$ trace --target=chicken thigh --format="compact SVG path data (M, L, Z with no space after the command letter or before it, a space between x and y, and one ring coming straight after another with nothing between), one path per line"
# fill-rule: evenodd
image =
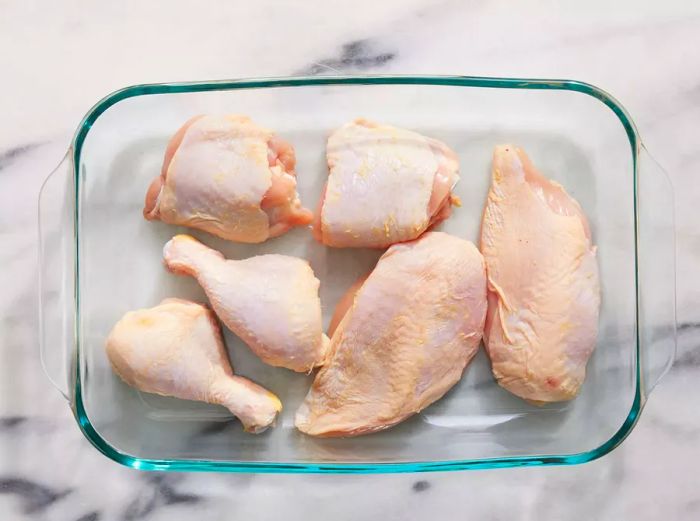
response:
M106 352L114 371L125 383L145 392L222 405L230 410L242 423L246 431L257 433L263 431L274 422L277 414L282 408L280 401L275 395L247 379L234 375L226 353L218 324L212 312L205 306L189 301L177 299L165 299L159 305L149 309L142 309L126 313L113 328L106 342Z
M222 116L201 115L190 119L172 138L167 148L160 176L152 181L146 197L144 215L149 220L159 219L166 223L197 228L229 240L248 243L257 243L284 233L292 227L310 224L313 214L301 206L296 189L295 154L291 145L277 137L270 131L256 125L247 117L234 115Z
M328 339L322 332L321 304L318 294L319 282L307 261L293 257L275 254L262 255L240 260L226 260L221 253L206 246L188 235L177 235L164 246L164 261L170 271L195 277L206 293L214 310L224 324L237 335L266 363L300 372L308 372L323 361Z
M343 316L333 334L326 364L321 368L295 418L297 428L307 434L317 436L352 436L370 433L391 427L423 409L440 398L459 381L465 368L477 351L482 336L486 311L486 274L482 256L471 242L443 233L429 232L417 240L392 246L380 259L376 267L366 280L350 289L351 295L341 300L336 314Z
M523 150L506 144L494 149L492 182L483 216L481 240L481 249L487 265L489 304L485 333L487 351L490 357L495 378L501 386L518 396L535 403L569 400L576 395L585 377L586 364L596 345L600 296L596 249L592 244L588 222L579 204L558 184L543 177L535 168Z
M339 128L329 137L327 145L328 181L318 205L313 227L316 239L326 245L337 247L362 247L383 248L395 243L415 239L430 227L450 216L453 199L451 191L458 180L458 160L456 154L443 143L411 131L358 119Z

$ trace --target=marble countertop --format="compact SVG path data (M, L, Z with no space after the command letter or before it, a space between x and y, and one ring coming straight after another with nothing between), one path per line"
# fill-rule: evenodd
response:
M697 230L697 201L700 193L700 5L695 1L621 2L612 8L604 1L560 3L540 1L518 8L505 1L356 0L332 7L320 0L302 2L263 0L247 3L174 1L93 3L76 0L68 2L0 2L0 115L0 288L0 518L5 519L105 521L109 520L248 519L448 519L538 520L578 519L611 520L700 519L700 489L695 478L700 460L700 276L700 234ZM143 473L119 466L103 457L83 438L66 403L45 379L38 357L36 235L36 199L40 183L61 158L82 115L105 94L132 83L319 73L328 70L355 72L429 73L575 78L601 86L620 99L632 115L649 150L668 171L676 188L678 235L678 296L679 344L676 364L654 391L635 430L617 450L600 460L580 466L421 474L357 476L240 475Z

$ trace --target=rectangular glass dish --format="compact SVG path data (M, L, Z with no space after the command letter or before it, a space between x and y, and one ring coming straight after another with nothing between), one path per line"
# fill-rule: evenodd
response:
M617 101L596 86L574 81L461 77L355 76L246 80L132 86L116 92L99 102L85 117L64 160L43 185L39 203L41 251L41 355L47 374L68 400L81 430L94 446L113 460L138 469L267 472L396 472L580 463L602 456L618 445L632 429L652 388L672 362L675 352L675 263L672 189L664 173L646 153L631 118ZM374 265L381 251L330 248L317 244L308 229L298 229L259 245L234 244L197 231L143 220L142 205L149 182L159 172L167 141L185 120L198 113L245 114L296 146L299 194L304 205L314 209L326 178L325 143L329 132L357 116L417 131L445 142L459 155L461 179L454 190L463 203L439 229L478 243L481 215L490 181L491 153L497 143L522 145L543 174L559 182L581 204L590 221L600 269L602 300L598 342L579 396L572 401L535 407L497 386L482 348L460 381L443 399L400 425L380 433L349 439L314 439L295 430L293 416L313 377L263 365L233 333L224 335L235 371L274 391L285 405L275 427L260 435L247 434L224 408L141 393L125 385L111 370L104 349L105 338L116 321L128 310L153 306L168 296L207 300L193 279L171 275L162 266L162 247L175 233L189 233L234 259L275 252L307 258L321 282L320 293L326 327L338 299L351 283Z

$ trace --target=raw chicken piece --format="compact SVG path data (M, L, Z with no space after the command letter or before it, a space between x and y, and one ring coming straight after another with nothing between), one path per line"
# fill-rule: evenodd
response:
M294 226L308 225L313 219L312 213L301 206L296 189L295 154L291 145L277 137L270 131L256 125L247 117L238 115L218 116L203 115L192 118L172 137L165 154L161 175L153 180L146 196L144 215L149 220L158 219L171 224L187 226L203 230L228 240L250 243L257 243L284 233Z
M314 223L314 234L317 240L329 246L340 247L362 247L383 248L395 243L415 239L430 227L449 217L453 200L451 190L458 180L458 160L456 154L443 143L410 131L358 119L337 129L328 139L327 150L329 178L318 205Z
M481 250L486 261L489 285L489 305L485 334L487 351L491 359L494 376L502 387L527 400L538 403L568 400L576 395L584 379L586 364L595 347L597 334L600 296L596 248L592 246L589 226L580 206L560 185L543 177L534 167L524 151L510 145L497 146L494 153L492 183L483 216L481 242Z
M322 332L321 304L318 294L319 283L307 261L289 256L273 254L257 256L241 260L226 260L221 253L204 245L188 235L177 235L165 245L163 253L166 266L171 272L194 276L206 293L214 310L225 325L237 335L266 363L300 372L308 372L323 361L328 339Z
M247 379L234 374L226 353L218 324L212 312L206 306L180 299L165 299L159 305L149 309L142 309L126 313L113 328L106 342L106 351L114 371L128 384L145 392L222 405L240 419L246 431L260 433L273 423L282 406L279 400L275 395Z
M482 256L471 242L443 233L429 232L416 241L392 246L380 259L376 267L361 286L351 288L349 297L341 300L337 314L344 315L333 334L326 364L321 368L305 400L297 412L295 422L298 429L312 436L352 436L374 432L391 427L423 409L440 398L459 381L465 368L477 351L482 336L487 305L485 268Z

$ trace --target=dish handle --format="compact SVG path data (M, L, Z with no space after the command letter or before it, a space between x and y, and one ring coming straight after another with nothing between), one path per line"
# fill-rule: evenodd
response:
M72 150L69 150L59 164L49 175L40 188L38 210L39 236L39 309L40 355L43 368L49 379L65 398L70 400L69 389L71 389L72 368L75 342L74 268L75 264L74 232L75 187L72 173L73 169Z
M638 251L638 293L639 301L638 320L640 353L641 381L643 394L642 401L646 399L659 381L671 369L676 353L676 270L674 197L672 185L667 174L648 152L644 146L639 147L637 170L638 231L637 239Z

